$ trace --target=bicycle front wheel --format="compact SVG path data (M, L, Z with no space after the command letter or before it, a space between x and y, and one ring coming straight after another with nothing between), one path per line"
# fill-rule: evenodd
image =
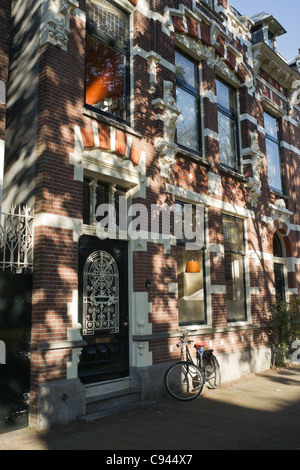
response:
M173 397L179 400L185 401L192 400L199 396L203 388L204 384L204 380L203 375L200 369L195 365L189 362L179 362L169 368L165 376L165 384L168 391Z

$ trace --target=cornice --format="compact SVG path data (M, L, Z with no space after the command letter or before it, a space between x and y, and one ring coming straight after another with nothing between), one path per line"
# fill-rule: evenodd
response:
M263 42L252 45L252 50L254 59L259 62L260 67L279 83L279 84L290 91L295 81L300 80L300 74L294 70L274 51L266 44Z

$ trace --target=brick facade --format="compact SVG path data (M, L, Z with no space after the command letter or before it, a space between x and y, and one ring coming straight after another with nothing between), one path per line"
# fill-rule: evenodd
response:
M34 35L38 45L33 59L36 65L33 124L36 136L33 149L25 153L25 162L19 161L18 184L23 191L12 190L14 165L10 153L4 180L4 204L34 204L35 224L32 309L30 424L41 428L39 387L59 382L63 390L69 379L77 379L78 353L82 339L78 314L79 280L78 246L81 235L95 235L95 227L84 224L83 202L84 178L89 177L126 187L128 204L141 203L150 211L151 204L172 204L176 201L204 205L206 218L203 256L205 268L205 324L188 325L196 331L192 339L206 341L220 358L224 381L251 371L266 369L269 363L258 358L269 349L269 339L264 328L264 314L275 301L273 238L276 231L280 234L284 249L283 265L286 297L298 292L300 279L299 262L300 234L299 201L300 106L298 102L291 104L292 85L300 78L299 72L265 44L251 44L251 22L229 7L226 0L214 1L214 10L202 2L181 1L149 3L145 0L115 2L128 12L130 25L129 120L125 122L85 105L86 0L67 1L70 10L61 12L66 22L67 40L62 44L48 32L46 16L42 14L39 19L45 32L45 38L36 30ZM152 382L154 394L163 389L163 376L167 365L178 358L177 344L179 335L177 271L177 248L175 238L152 240L150 229L145 240L128 239L129 355L129 373L133 383L138 384L146 397ZM201 152L193 152L168 139L166 114L176 94L175 48L197 63L200 71ZM224 213L244 221L244 287L245 321L228 323L223 217ZM233 170L221 164L216 78L231 86L238 96L239 168ZM265 109L279 119L283 192L269 188L264 115ZM0 81L7 81L9 20L9 0L0 7L1 24L0 37ZM33 178L27 193L21 175L29 157ZM12 136L18 124L16 109L12 109L9 131ZM4 138L4 105L0 103L0 139ZM164 150L170 151L170 143L174 144L173 159L166 159ZM255 159L261 158L260 175L255 174ZM278 67L270 76L270 62ZM19 97L19 107L24 110L26 103ZM166 83L170 83L171 95L167 95ZM145 287L148 279L152 287Z

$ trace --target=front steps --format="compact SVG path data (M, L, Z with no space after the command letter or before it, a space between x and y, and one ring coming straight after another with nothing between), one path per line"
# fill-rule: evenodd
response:
M95 396L88 397L86 403L86 415L81 417L80 420L87 423L91 423L106 417L112 416L155 404L155 401L142 401L141 398L140 390L131 388L128 388L116 391Z

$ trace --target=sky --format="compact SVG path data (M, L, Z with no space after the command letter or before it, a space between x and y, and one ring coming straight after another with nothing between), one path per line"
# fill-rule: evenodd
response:
M294 59L298 53L300 46L300 1L298 0L229 0L229 3L241 13L251 17L256 14L263 11L272 15L284 28L288 32L284 35L279 37L277 43L278 51L288 60Z

